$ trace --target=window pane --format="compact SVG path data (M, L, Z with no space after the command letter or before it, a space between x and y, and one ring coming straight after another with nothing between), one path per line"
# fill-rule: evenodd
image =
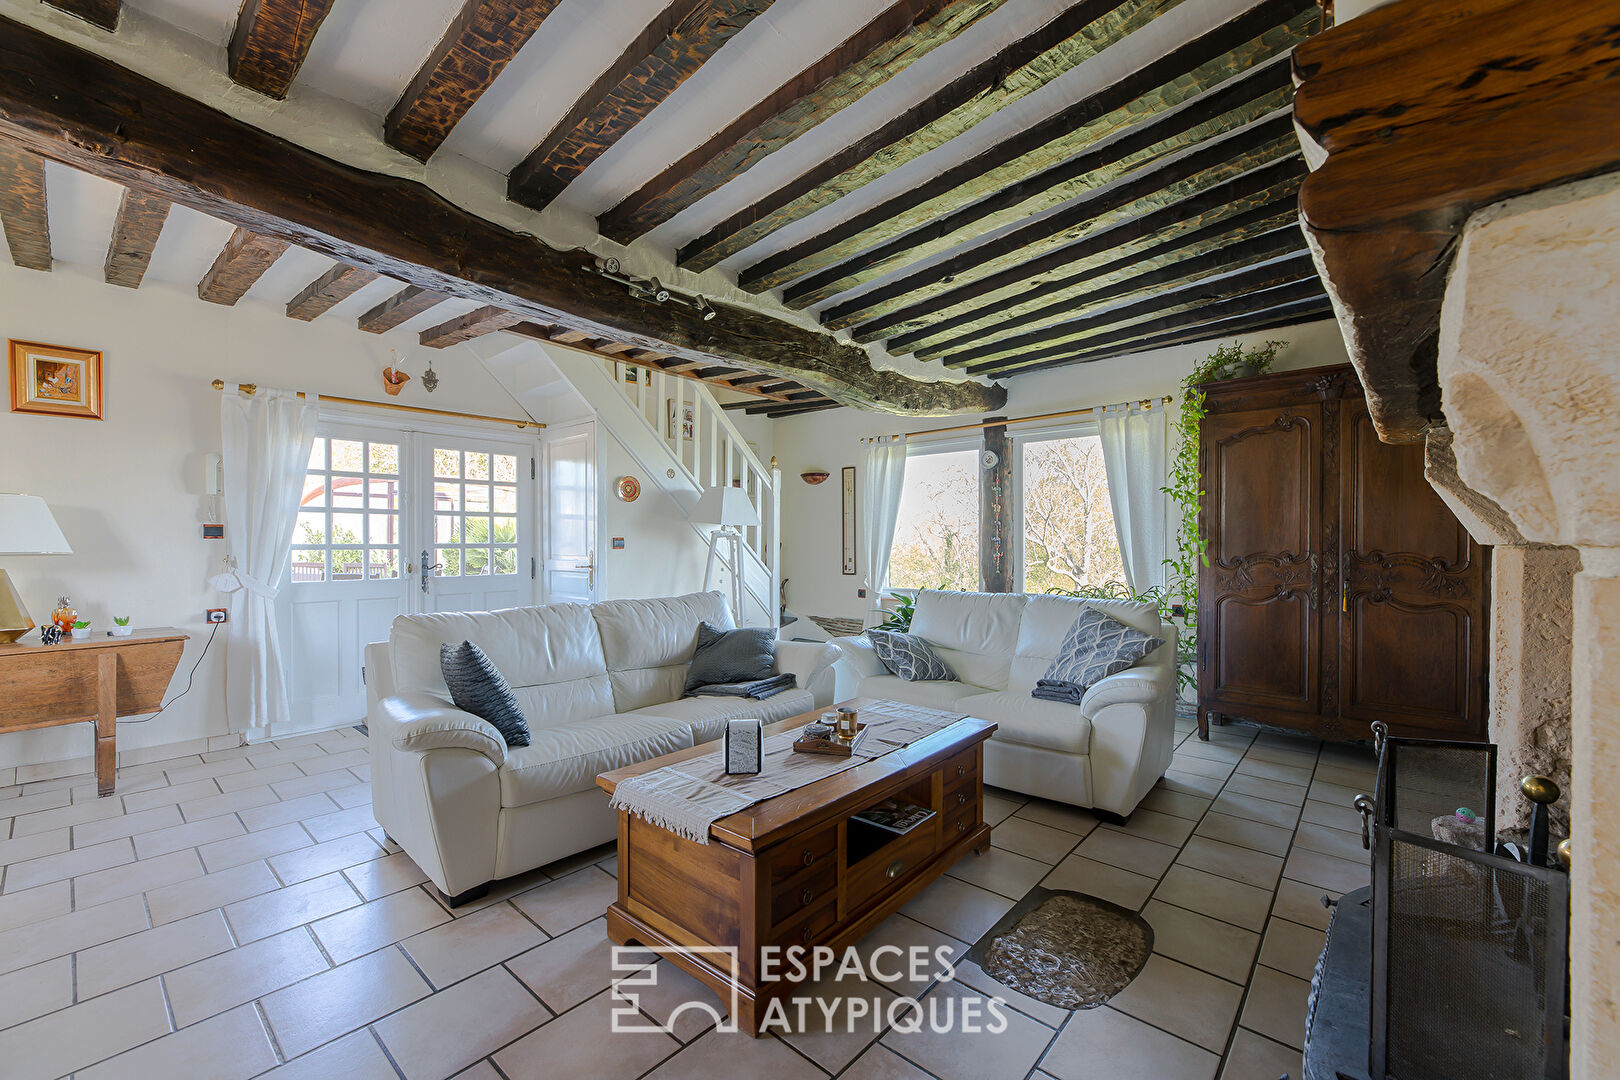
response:
M466 510L487 513L490 509L490 486L483 484L465 484Z
M307 474L300 500L300 506L323 506L326 501L326 479L324 475L319 473Z
M460 455L458 451L435 448L433 452L434 464L434 475L439 477L456 478L461 477L460 462Z
M511 548L496 548L494 552L495 570L497 574L507 575L516 574L516 551Z
M491 561L490 549L483 547L470 547L465 549L465 563L463 572L465 576L481 576L489 574Z
M332 477L330 485L330 497L333 507L360 509L363 505L364 486L365 481L357 477L339 477Z
M368 526L367 543L374 545L394 545L399 543L399 534L398 515L385 513L373 513L368 515Z
M441 512L461 510L461 485L456 483L441 483L434 484L434 509Z
M517 457L509 455L494 455L494 479L503 482L511 482L517 480Z
M312 448L308 468L312 470L321 470L325 469L326 453L326 439L321 437L315 437L312 443Z
M326 525L325 514L321 512L300 512L297 518L297 525L294 532L294 542L299 544L322 545L326 542Z
M517 490L515 486L497 485L494 489L494 510L498 513L515 514L517 510Z
M466 456L466 474L467 479L486 480L490 479L490 456L486 453L476 453L468 452Z
M396 549L374 549L370 550L368 569L368 577L375 579L390 579L399 577L398 558L398 553Z
M362 578L363 550L358 547L332 548L332 580L354 580Z
M915 455L908 457L894 543L891 552L890 582L893 587L976 591L979 586L979 484L977 451L966 450L946 453Z
M436 543L459 543L461 539L460 530L460 518L456 515L441 514L435 516L434 539Z
M1022 447L1023 549L1025 591L1033 594L1125 581L1100 441L1094 435L1024 443Z
M368 482L369 494L369 505L371 509L400 509L400 488L399 481L390 479L373 479Z
M333 544L363 544L364 514L333 513L331 523L331 534L329 542Z
M296 582L317 582L326 580L325 566L326 567L325 551L320 549L311 550L293 550L291 558L291 581Z
M331 442L332 467L333 471L356 472L363 471L362 443L357 441L334 439Z
M440 577L459 576L461 563L460 550L456 548L437 548L436 559L440 566L435 575Z
M496 517L494 521L494 529L491 539L495 544L511 544L517 541L517 521L515 517Z
M374 474L391 475L397 475L399 471L398 463L399 453L398 444L372 443L369 448L369 471Z
M490 526L490 518L486 516L466 516L464 520L463 530L466 542L476 544L487 544L491 541Z

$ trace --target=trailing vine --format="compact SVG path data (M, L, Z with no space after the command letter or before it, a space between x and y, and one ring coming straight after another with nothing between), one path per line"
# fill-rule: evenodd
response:
M1171 499L1173 511L1178 514L1174 554L1165 560L1168 596L1183 607L1182 628L1178 638L1178 680L1184 688L1196 687L1198 584L1199 568L1207 563L1207 540L1198 526L1203 494L1200 461L1200 428L1207 413L1206 396L1200 386L1214 381L1263 374L1271 368L1278 350L1288 343L1280 341L1268 341L1247 350L1239 343L1220 346L1183 379L1179 414L1175 422L1176 446L1169 466L1167 486L1162 489Z

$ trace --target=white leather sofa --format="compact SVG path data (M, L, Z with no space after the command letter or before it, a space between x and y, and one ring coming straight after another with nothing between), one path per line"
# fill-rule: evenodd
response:
M843 654L837 665L837 696L866 695L955 710L998 723L998 728L985 748L984 769L987 784L1066 803L1128 816L1168 767L1173 749L1176 627L1162 621L1155 605L1127 601L1085 600L1039 595L919 591L911 632L926 639L962 680L908 682L886 671L866 637L835 639ZM1086 692L1079 706L1031 698L1031 691L1053 661L1069 628L1087 605L1166 642L1129 669L1100 680Z
M778 720L831 703L836 648L828 644L777 641L776 669L797 676L797 688L762 700L725 697L681 698L699 623L733 626L723 593L709 592L676 597L528 607L489 612L407 615L395 618L388 641L368 645L365 652L373 807L376 819L453 903L480 896L488 884L614 839L617 819L594 779L603 772L720 737L725 719L744 717ZM440 645L470 639L487 654L511 686L529 721L531 745L509 748L492 724L454 708L440 670Z

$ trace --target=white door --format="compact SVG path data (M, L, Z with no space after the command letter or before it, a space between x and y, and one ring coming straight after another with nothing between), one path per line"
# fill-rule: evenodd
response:
M421 543L415 554L417 611L485 611L532 604L536 574L532 500L533 444L481 438L452 438L425 434L418 437L419 471L431 488L418 503Z
M542 442L541 475L544 490L543 561L545 602L563 602L588 603L598 598L600 577L598 573L596 421L588 420L547 430Z

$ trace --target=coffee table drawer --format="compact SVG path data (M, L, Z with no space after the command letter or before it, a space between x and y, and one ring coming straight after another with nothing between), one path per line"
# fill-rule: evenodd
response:
M846 896L848 911L854 912L873 897L885 891L896 882L910 875L933 855L935 850L934 818L880 849L850 869L847 877Z
M979 773L979 749L977 745L948 759L942 767L943 780L945 789L949 791L958 785L972 781Z
M835 894L837 885L836 860L830 856L814 860L810 868L802 868L799 874L791 876L772 888L770 923L775 927L797 912L813 908Z
M803 913L776 929L769 944L784 948L791 946L809 946L821 939L837 922L838 912L835 893L829 893L820 906Z
M979 808L977 802L971 800L965 806L958 808L948 808L942 829L942 847L947 847L961 839L963 835L973 830L979 824Z
M768 878L773 888L809 867L821 864L832 866L836 863L837 841L837 826L830 826L820 831L786 841L763 856Z

